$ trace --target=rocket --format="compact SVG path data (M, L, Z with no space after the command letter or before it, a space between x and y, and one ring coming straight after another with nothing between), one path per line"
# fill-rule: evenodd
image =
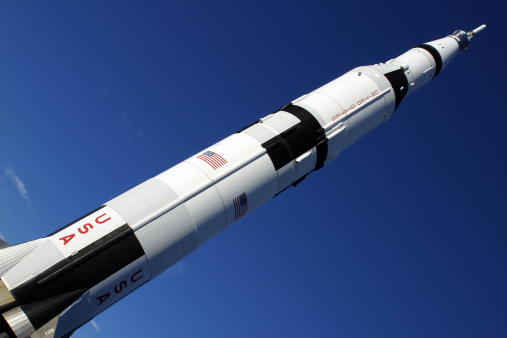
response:
M402 101L445 69L454 57L468 48L471 38L486 27L483 25L469 32L459 30L443 38L422 44L387 62L356 68L308 94L304 95L228 137L100 206L96 209L43 238L12 246L0 240L0 337L69 337L81 326L125 296L175 264L210 239L290 187L301 183L307 175L328 165L346 148L391 118Z

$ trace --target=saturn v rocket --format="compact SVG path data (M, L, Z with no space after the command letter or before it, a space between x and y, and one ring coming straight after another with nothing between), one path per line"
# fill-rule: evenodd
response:
M166 270L210 239L284 190L301 182L309 174L326 166L346 148L391 118L402 101L445 69L453 58L468 47L472 37L486 26L468 32L458 31L443 38L420 45L385 63L356 68L312 92L301 97L230 136L115 198L66 226L43 238L12 246L2 241L0 245L0 337L69 337L78 328L131 292Z

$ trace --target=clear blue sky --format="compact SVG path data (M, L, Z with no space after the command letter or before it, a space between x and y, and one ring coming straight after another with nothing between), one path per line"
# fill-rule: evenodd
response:
M343 152L335 162L310 176L299 187L289 189L96 318L77 332L77 337L507 337L507 174L506 98L507 6L500 1L345 2L337 1L230 1L224 2L106 1L6 1L0 3L0 230L5 240L14 244L41 237L291 101L358 66L384 62L421 43L441 38L457 29L470 30L486 22L488 28L431 83L403 101L392 120Z

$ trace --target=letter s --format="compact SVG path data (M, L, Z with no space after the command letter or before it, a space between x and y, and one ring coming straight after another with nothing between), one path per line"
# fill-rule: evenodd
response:
M123 288L126 288L127 287L127 283L126 281L122 281L118 286L116 286L114 288L115 293L117 294L123 290ZM119 286L120 287L119 290L116 288Z
M78 232L82 234L86 234L90 229L93 229L93 226L89 223L88 223L83 226L84 231L80 228L78 228Z

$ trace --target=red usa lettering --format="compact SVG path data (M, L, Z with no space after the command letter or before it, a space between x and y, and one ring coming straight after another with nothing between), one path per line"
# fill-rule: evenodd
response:
M108 292L97 297L95 298L99 301L98 306L99 306L110 297L113 291L116 295L117 294L121 293L123 290L127 288L128 284L126 280L122 280L121 282L114 286L113 290L110 291L112 292ZM141 279L142 278L143 278L142 270L138 270L132 274L130 278L130 282L131 284L135 283Z
M77 233L82 235L86 234L94 228L95 227L91 223L87 223L77 229ZM98 225L103 224L112 219L104 213L96 218L95 219L95 225ZM64 236L58 239L63 241L63 245L67 245L72 239L76 237L77 234L73 233L70 234L65 236Z

